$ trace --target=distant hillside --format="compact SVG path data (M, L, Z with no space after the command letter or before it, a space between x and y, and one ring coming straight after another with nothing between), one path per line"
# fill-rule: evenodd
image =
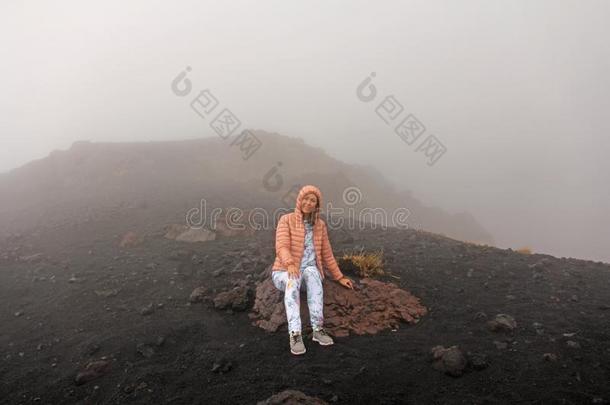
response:
M357 215L364 207L385 209L389 217L396 208L407 208L410 212L407 223L411 226L442 234L458 239L493 244L493 237L469 214L451 215L436 207L427 207L408 191L398 191L374 168L344 163L333 158L321 149L309 146L300 139L262 131L253 131L263 145L245 161L241 150L228 139L210 138L156 142L101 143L84 141L75 142L69 150L52 152L46 157L0 175L0 225L2 236L40 226L52 226L80 221L99 220L117 210L132 209L151 227L170 221L183 221L186 211L199 205L204 198L210 207L271 208L292 206L294 199L285 199L288 192L294 185L315 184L322 190L325 198L323 212L329 202L336 208L352 208ZM355 200L342 201L346 187L356 187L351 195Z

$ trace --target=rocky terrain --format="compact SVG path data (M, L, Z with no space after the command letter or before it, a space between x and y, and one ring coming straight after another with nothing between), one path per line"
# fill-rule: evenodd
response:
M369 250L384 248L387 272L379 281L393 284L419 298L428 311L417 323L400 322L397 326L370 333L336 336L334 346L320 347L306 337L307 353L303 356L290 355L286 331L269 332L254 323L250 316L257 286L264 282L274 254L273 231L262 231L254 235L191 243L165 238L163 230L156 233L130 229L138 238L121 248L124 234L106 234L101 224L84 223L31 234L12 235L1 244L0 305L0 403L12 404L51 403L255 403L279 394L292 399L291 389L326 403L607 403L610 396L609 294L610 268L608 264L534 254L530 255L466 243L422 231L369 229L348 234L333 231L330 235L336 257L356 246ZM250 292L241 304L216 306L215 297L240 285ZM368 287L356 275L348 273L360 289ZM118 215L114 219L119 224L127 219Z
M284 166L284 188L269 191L260 180L275 158L266 155L240 178L239 157L219 167L213 164L226 146L208 140L126 145L77 143L71 148L0 176L0 404L89 404L160 403L243 404L270 403L473 404L602 404L610 402L610 264L519 252L442 236L439 232L466 240L485 240L490 238L469 214L455 217L425 206L408 194L389 190L373 171L341 165L313 148L304 150L318 159L318 173L303 174ZM358 185L368 206L394 207L407 202L424 225L424 230L371 227L329 229L335 258L355 250L367 252L383 251L385 273L376 278L362 278L341 263L344 273L355 281L354 292L325 279L325 317L336 344L322 348L308 336L306 306L302 305L307 354L298 357L290 353L280 294L270 287L269 270L274 258L274 227L236 232L226 228L192 230L185 225L185 215L205 197L211 207L273 208L287 206L282 198L291 183L318 184L328 201L341 201L344 187ZM297 156L303 155L303 143L262 133L268 153L286 148Z

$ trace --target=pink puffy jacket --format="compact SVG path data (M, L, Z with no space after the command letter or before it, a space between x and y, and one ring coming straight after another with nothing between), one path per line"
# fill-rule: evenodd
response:
M301 210L301 203L304 196L309 193L314 193L318 199L319 206L322 207L322 196L320 190L316 187L312 185L306 185L301 188L296 199L296 207L294 212L286 214L280 217L276 231L276 240L275 245L276 253L276 257L272 267L272 271L286 271L288 265L293 264L299 268L304 251L305 237L305 227L303 221L303 214ZM328 270L334 280L339 280L343 276L334 257L328 236L327 227L325 223L319 216L319 211L315 211L315 224L313 230L313 238L316 255L316 261L317 267L323 280L325 277L324 270Z

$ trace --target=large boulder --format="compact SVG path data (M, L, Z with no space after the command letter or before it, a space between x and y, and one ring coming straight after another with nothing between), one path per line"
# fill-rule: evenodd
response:
M119 244L120 248L130 248L139 245L142 241L142 240L136 233L132 231L129 231L123 235Z
M431 350L433 365L434 368L447 374L455 377L459 377L463 374L468 362L460 349L456 346L452 346L448 348L441 346L436 346Z
M334 336L339 337L348 336L351 332L359 335L366 334L375 334L387 328L397 329L401 323L415 323L428 312L418 298L393 284L367 278L363 278L354 283L354 290L345 288L335 281L326 278L323 282L324 298L324 327ZM255 302L249 317L253 320L253 324L271 332L282 330L287 331L287 323L283 297L283 293L274 286L269 275L257 284ZM301 314L301 319L303 326L306 330L310 329L310 324L306 296L306 288L302 285Z
M230 309L236 311L245 311L250 307L252 299L252 290L247 284L243 283L242 284L235 286L230 290L219 293L213 299L214 307L217 309Z
M81 385L96 379L106 374L110 371L110 363L105 360L100 360L96 361L93 361L87 364L83 370L79 371L75 377L74 381L76 385Z
M515 319L511 315L505 314L497 314L494 319L490 320L487 324L489 329L494 332L510 332L514 330L517 326Z
M270 397L263 401L257 402L257 405L282 405L280 404L288 405L292 404L311 405L323 405L327 404L327 402L318 398L309 396L300 391L294 390L285 390Z

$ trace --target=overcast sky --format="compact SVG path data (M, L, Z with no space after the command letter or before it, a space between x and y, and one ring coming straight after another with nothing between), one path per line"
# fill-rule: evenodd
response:
M610 1L420 1L372 2L352 1L248 1L206 2L104 1L95 5L80 1L7 1L0 3L0 135L0 172L5 172L57 149L67 149L74 140L109 141L165 140L217 136L170 88L171 81L188 65L194 89L208 89L248 127L297 136L346 162L374 165L400 188L410 188L423 202L452 212L469 211L493 234L499 247L532 246L536 252L610 261L610 125L607 118L610 105ZM381 101L390 94L405 108L398 119L412 113L427 129L414 145L407 144L374 111ZM432 167L417 145L431 133L447 150ZM373 71L377 97L365 103L356 96L356 88Z

